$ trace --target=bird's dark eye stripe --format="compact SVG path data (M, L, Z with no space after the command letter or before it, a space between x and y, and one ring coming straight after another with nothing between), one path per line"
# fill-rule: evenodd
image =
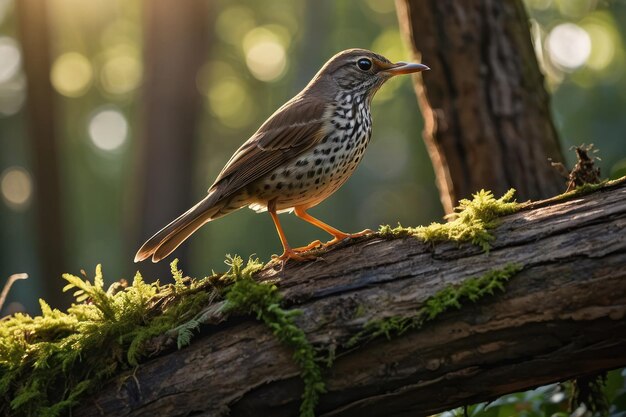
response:
M357 62L357 66L360 70L364 71L368 71L372 66L372 62L370 59L364 58L359 58Z

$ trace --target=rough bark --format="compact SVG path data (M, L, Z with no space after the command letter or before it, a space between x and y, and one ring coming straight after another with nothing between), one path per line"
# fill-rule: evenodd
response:
M142 96L143 103L142 126L137 153L139 160L136 188L139 199L129 228L134 232L130 253L134 253L144 241L192 205L191 196L196 130L202 96L198 90L196 81L198 72L205 62L209 46L211 21L209 11L209 3L205 0L178 3L174 8L168 0L145 0L144 4L145 36L145 80ZM160 276L168 269L167 265L153 265L145 262L140 268L145 275ZM179 258L186 259L185 246L175 255Z
M16 15L18 19L24 64L24 69L27 80L27 103L28 133L32 154L32 168L35 180L34 195L34 206L37 229L37 258L39 262L39 275L45 278L40 281L44 289L45 298L53 305L60 307L69 305L70 297L60 291L61 283L54 278L60 276L66 270L65 257L64 223L62 213L63 196L60 181L58 127L55 121L58 117L58 107L55 102L55 95L50 80L51 57L49 24L47 11L49 3L35 0L16 1Z
M587 196L534 204L521 212L505 217L495 231L496 238L489 254L469 244L444 243L429 246L411 237L391 240L372 238L328 252L317 262L288 266L282 273L269 269L259 272L258 279L277 279L287 307L303 311L297 322L315 347L337 350L336 363L325 372L328 392L322 396L317 412L325 416L424 416L464 404L488 400L507 393L626 365L626 181ZM161 356L141 365L131 376L123 375L90 399L74 415L131 416L229 415L234 416L296 416L302 387L290 350L279 343L267 328L250 317L232 318L216 326L206 326L189 347ZM439 290L514 262L524 267L507 283L505 291L446 313L416 331L410 331L391 340L378 339L352 350L345 348L347 341L369 321L389 317L411 317L425 301Z
M516 189L522 199L544 199L563 191L563 182L551 167L548 158L558 162L563 160L558 138L550 116L549 99L530 38L528 18L521 0L396 0L400 25L416 58L430 66L432 70L422 78L414 78L414 85L425 121L424 140L434 166L438 186L445 211L451 213L455 202L482 188L501 193L512 187Z

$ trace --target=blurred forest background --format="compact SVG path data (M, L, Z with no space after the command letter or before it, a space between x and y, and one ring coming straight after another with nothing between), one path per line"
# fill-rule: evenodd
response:
M60 297L61 272L92 271L100 262L109 281L132 277L138 269L148 281L170 279L169 264L131 263L142 241L202 197L234 150L279 106L300 90L330 56L343 49L357 47L372 49L394 61L411 59L400 34L393 0L335 1L229 0L174 2L163 0L0 0L0 284L14 273L27 272L31 279L16 283L0 316L17 311L39 312L37 298L44 298L60 308L70 299ZM535 49L552 99L552 111L564 150L582 143L594 143L603 175L616 178L626 173L626 0L525 0ZM423 124L409 77L397 77L386 84L373 101L374 137L361 167L341 190L311 212L340 229L353 232L386 224L419 225L442 219L442 211L431 165L421 138ZM256 255L265 260L282 249L269 216L243 210L205 226L167 260L180 256L183 271L198 278L224 268L224 254ZM566 415L568 395L564 385L554 384L523 393L508 395L487 406L483 403L466 409L467 415ZM283 223L291 243L299 246L326 235L292 216L283 215ZM607 390L615 415L626 415L625 370L610 372ZM464 415L458 410L444 415Z
M43 297L60 306L61 272L91 271L100 262L109 281L131 277L140 269L148 281L169 279L169 260L180 256L182 270L194 277L224 269L224 254L256 255L265 260L282 249L270 217L243 210L204 227L169 259L155 266L147 262L137 265L131 262L141 242L202 197L234 150L279 106L300 90L332 54L354 46L372 49L394 61L410 59L400 34L393 0L337 1L228 0L184 2L172 7L166 0L68 0L30 1L0 0L0 283L13 273L28 272L30 280L14 285L3 313L20 310L38 313L37 299ZM553 114L564 148L583 143L595 143L603 175L615 177L626 174L626 0L526 0L534 43L552 100ZM361 167L342 189L311 212L340 229L353 232L386 224L417 225L439 220L443 214L430 162L421 139L422 121L409 77L397 77L384 86L373 101L374 137ZM290 242L299 246L326 235L291 215L281 215Z

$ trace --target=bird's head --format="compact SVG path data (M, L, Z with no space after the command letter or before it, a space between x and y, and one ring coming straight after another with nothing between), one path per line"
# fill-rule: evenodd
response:
M342 93L355 95L364 94L370 99L385 81L396 75L414 73L429 70L427 66L422 64L401 62L393 63L386 58L369 50L361 49L349 49L338 53L329 60L320 70L308 86L320 91L324 94L328 94L332 91L336 92L338 86Z

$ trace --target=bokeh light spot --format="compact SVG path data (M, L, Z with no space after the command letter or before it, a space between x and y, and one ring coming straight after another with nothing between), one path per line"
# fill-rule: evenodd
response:
M217 35L226 42L236 45L240 43L243 38L255 25L254 12L249 8L241 6L235 6L224 9L219 15L215 23Z
M587 65L591 68L597 71L603 70L609 66L615 58L616 50L615 46L616 42L615 36L603 25L593 23L584 26L584 28L590 37L592 46L590 55L587 61Z
M21 54L16 42L11 37L0 37L0 84L4 83L10 80L19 72L21 65Z
M287 65L287 59L285 47L281 41L280 37L270 30L266 28L255 28L246 35L243 42L244 51L246 56L246 63L253 76L259 80L264 81L275 81L282 77L286 71Z
M110 50L101 70L100 79L102 86L106 92L113 94L125 94L130 92L137 88L142 78L142 64L138 57L138 53L135 48L128 46L120 46Z
M22 167L15 166L6 169L0 177L0 190L5 204L10 208L17 211L27 208L32 196L33 186L31 176L27 170Z
M250 122L252 114L251 109L251 100L245 88L238 79L232 77L221 80L209 90L208 98L211 111L227 126L235 128L243 126Z
M92 66L88 59L82 54L74 52L70 52L61 55L55 61L52 66L51 75L51 82L55 89L61 94L68 97L78 97L83 95L89 88L93 80L93 71Z
M262 41L251 48L246 55L246 63L254 77L262 81L275 81L283 75L286 67L286 57L284 48L279 43L268 41Z
M547 37L546 49L552 62L557 66L566 71L571 71L578 68L586 63L591 53L591 40L588 33L582 28L577 25L570 23L563 23L553 28Z
M0 115L5 116L10 116L16 114L24 105L26 98L26 80L24 74L22 73L14 77L9 81L0 84Z
M99 149L107 151L112 151L117 149L126 141L128 133L128 123L125 117L119 110L109 108L97 111L91 118L88 125L89 136L93 144Z

